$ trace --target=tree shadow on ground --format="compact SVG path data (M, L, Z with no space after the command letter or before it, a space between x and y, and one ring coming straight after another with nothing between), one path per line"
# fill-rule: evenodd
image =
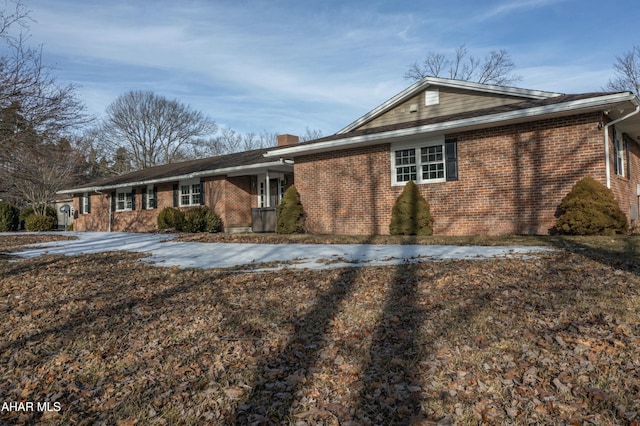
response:
M553 236L555 237L544 238L546 242L559 249L577 254L586 258L602 263L615 269L635 273L633 274L640 275L640 236L585 237Z

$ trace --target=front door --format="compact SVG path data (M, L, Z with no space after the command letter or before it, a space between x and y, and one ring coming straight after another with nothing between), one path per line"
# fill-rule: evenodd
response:
M269 206L272 207L277 207L279 203L280 199L279 180L278 178L273 178L269 180L269 191L270 201Z

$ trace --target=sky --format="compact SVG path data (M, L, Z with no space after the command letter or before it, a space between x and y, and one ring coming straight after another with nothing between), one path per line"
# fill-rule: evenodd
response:
M505 49L510 53L521 78L518 87L566 93L598 91L613 77L614 60L640 43L637 31L640 13L638 0L498 0L328 1L282 0L260 1L238 0L21 0L31 10L30 44L42 46L44 64L55 67L57 82L77 85L77 94L92 115L104 116L105 108L119 96L131 90L146 90L181 102L213 119L217 124L240 132L304 134L306 129L319 130L324 136L333 134L410 85L403 77L410 64L423 59L430 52L451 55L464 43L471 55L482 58L493 50Z

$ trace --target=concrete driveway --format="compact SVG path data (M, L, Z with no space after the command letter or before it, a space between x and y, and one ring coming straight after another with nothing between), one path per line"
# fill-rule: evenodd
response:
M151 255L142 259L160 266L177 266L181 268L218 268L241 267L263 270L283 268L296 268L322 269L349 266L374 266L451 259L480 259L512 257L519 255L532 255L553 250L547 247L517 246L463 246L441 245L368 245L346 244L273 244L179 242L173 240L175 236L168 234L144 234L112 232L68 232L77 240L57 241L39 245L13 254L25 258L30 258L46 254L55 254L72 255L113 251L124 251L145 253Z

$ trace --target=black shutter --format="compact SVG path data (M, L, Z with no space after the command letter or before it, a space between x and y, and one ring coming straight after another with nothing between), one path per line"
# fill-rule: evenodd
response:
M200 205L205 205L205 200L204 187L204 183L202 182L200 182Z
M141 190L142 202L141 208L142 210L149 209L150 207L148 204L147 193L147 189L143 187Z
M445 156L446 178L447 181L458 181L458 171L457 148L457 139L445 139Z
M131 193L132 205L132 210L135 211L136 209L136 190L134 189L133 188Z
M114 212L116 211L116 206L117 196L116 192L112 192L111 195L111 211Z
M87 193L87 198L86 211L85 213L89 214L91 210L91 198L89 193Z
M157 188L155 185L153 188L153 198L151 208L157 208Z
M174 184L173 187L173 207L178 207L179 205L179 186L178 184Z
M79 195L79 208L78 210L79 214L83 214L84 213L83 208L84 210L84 194L80 194L82 195Z

